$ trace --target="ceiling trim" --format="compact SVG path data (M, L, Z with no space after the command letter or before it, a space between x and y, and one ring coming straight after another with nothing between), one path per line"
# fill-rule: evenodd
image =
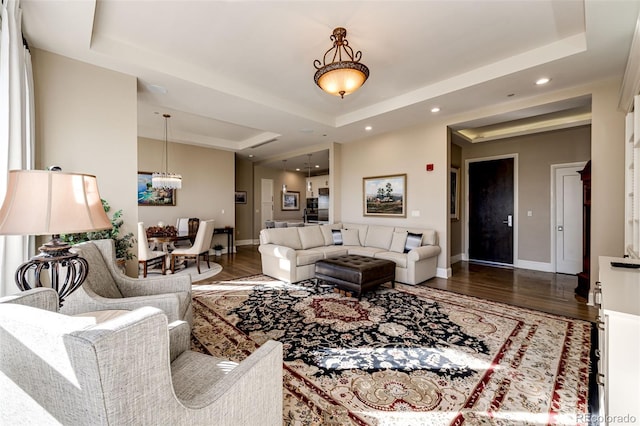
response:
M620 91L620 96L618 108L626 113L630 112L633 108L634 102L634 96L640 93L640 17L636 22L636 26L629 53L626 67Z

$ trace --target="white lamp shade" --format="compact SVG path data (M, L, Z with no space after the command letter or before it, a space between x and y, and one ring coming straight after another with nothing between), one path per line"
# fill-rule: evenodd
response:
M0 211L0 235L49 235L88 232L112 228L111 222L103 208L95 176L54 171L28 170L13 170L9 172L8 186L4 202Z

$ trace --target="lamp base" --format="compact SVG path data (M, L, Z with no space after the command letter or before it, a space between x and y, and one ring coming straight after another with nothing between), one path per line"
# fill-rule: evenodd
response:
M17 286L23 291L38 287L45 287L41 281L43 271L49 271L51 286L58 293L60 306L62 306L65 298L82 285L88 274L88 262L77 254L69 251L70 245L60 241L58 237L54 236L53 240L39 248L40 254L33 257L27 262L23 264L16 270L15 279ZM33 283L29 282L30 272L33 272Z

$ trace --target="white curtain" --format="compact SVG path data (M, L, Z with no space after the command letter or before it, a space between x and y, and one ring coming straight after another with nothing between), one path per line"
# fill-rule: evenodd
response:
M2 0L2 8L0 14L0 200L4 200L7 185L8 171L14 169L34 169L34 118L33 79L30 53L23 40L21 21L22 13L19 0ZM28 260L34 252L34 238L25 236L0 236L0 296L19 292L14 280L14 275L18 266Z

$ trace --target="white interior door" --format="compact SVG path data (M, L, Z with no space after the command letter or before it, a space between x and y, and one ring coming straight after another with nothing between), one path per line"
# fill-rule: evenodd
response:
M583 201L582 184L579 173L585 166L576 166L560 167L555 170L555 186L556 224L555 228L556 246L556 273L576 274L582 271L583 220Z
M274 202L273 195L273 179L261 179L261 220L260 229L263 229L265 226L265 221L273 219L273 206Z

